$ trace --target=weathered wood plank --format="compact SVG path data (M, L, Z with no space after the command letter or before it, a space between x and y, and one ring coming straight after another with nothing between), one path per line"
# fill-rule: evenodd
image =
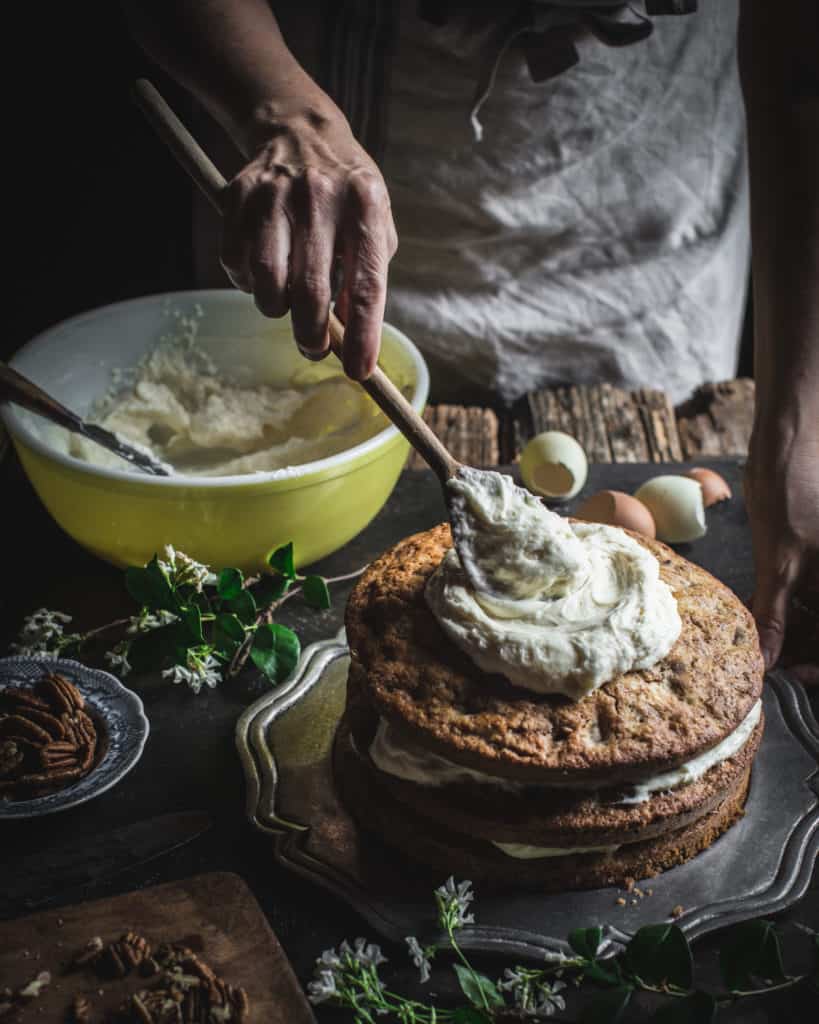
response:
M682 449L674 409L668 396L664 391L648 389L640 389L633 392L638 400L649 452L649 460L653 462L662 462L681 461L683 457Z
M455 458L468 465L483 466L498 465L500 460L499 441L499 421L494 411L484 408L447 405L433 405L425 409L424 418ZM427 468L419 453L412 451L407 464L408 469Z
M678 461L683 457L673 409L664 391L646 389L625 390L606 383L593 386L574 386L543 389L527 396L525 413L516 417L511 433L516 447L513 455L517 456L528 438L544 430L561 430L574 436L585 450L590 462L607 462Z
M607 383L591 386L565 386L534 391L500 422L492 409L443 405L429 407L425 415L428 422L459 459L474 465L492 465L517 459L524 444L533 434L548 430L561 430L577 438L591 462L671 462L695 459L701 456L746 455L753 420L754 384L749 378L704 385L686 402L674 409L667 394L663 390L645 389L624 390ZM424 466L419 456L411 455L409 468Z
M678 406L676 412L683 457L689 460L702 456L733 455L747 455L753 421L755 389L753 380L745 378L721 382L702 385L690 399Z

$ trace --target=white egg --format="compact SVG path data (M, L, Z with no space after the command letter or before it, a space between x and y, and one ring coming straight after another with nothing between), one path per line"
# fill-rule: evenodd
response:
M546 431L535 436L525 445L520 458L520 468L523 481L529 490L547 498L567 500L575 496L585 484L588 471L588 462L584 451L580 444L570 435L557 431Z
M648 508L655 521L657 538L668 543L678 543L692 541L705 535L706 527L702 488L698 481L681 475L662 475L650 479L637 490L634 496Z

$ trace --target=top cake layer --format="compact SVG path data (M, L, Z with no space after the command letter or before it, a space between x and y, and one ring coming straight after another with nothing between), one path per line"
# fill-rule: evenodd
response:
M726 586L660 543L631 534L659 560L661 577L673 590L682 624L681 634L667 656L651 668L622 674L578 701L524 692L500 676L483 672L447 638L424 600L426 583L452 544L448 525L406 538L372 564L356 585L347 607L347 631L354 665L375 709L429 748L454 761L493 775L535 782L611 783L641 777L651 770L678 765L720 742L740 724L762 693L763 666L755 626L749 612Z

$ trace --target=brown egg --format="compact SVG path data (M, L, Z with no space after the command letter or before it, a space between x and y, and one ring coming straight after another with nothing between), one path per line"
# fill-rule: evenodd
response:
M594 494L581 503L574 515L578 518L588 521L623 527L651 538L657 536L654 520L648 508L636 498L624 492L605 490Z
M723 477L714 471L706 468L694 468L688 471L685 475L699 482L702 489L703 503L706 508L732 497L731 489Z

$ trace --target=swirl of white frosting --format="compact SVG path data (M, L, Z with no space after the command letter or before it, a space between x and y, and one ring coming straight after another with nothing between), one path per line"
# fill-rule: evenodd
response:
M426 586L426 600L445 632L482 670L502 674L513 684L536 692L565 695L577 700L623 672L651 667L668 653L682 630L675 597L659 575L659 563L649 551L618 528L585 522L569 523L503 474L464 468L451 481L454 514L461 519L457 533L458 551L450 550ZM488 583L487 591L473 590L458 556L477 564L477 576Z

